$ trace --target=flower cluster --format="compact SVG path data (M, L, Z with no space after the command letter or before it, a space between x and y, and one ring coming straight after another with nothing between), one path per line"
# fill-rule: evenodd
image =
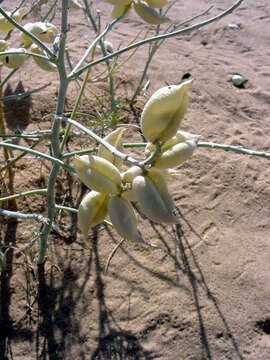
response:
M148 142L145 151L147 159L130 168L124 172L121 172L122 160L106 149L104 145L100 145L97 155L74 156L74 166L79 179L92 190L84 198L79 206L78 215L79 226L86 239L90 228L103 222L108 214L118 234L124 238L131 240L141 240L141 235L137 228L136 216L131 201L136 202L143 213L151 220L158 223L173 224L179 222L173 212L174 204L167 187L166 178L173 168L177 167L192 155L196 147L199 136L179 130L179 126L186 112L188 101L188 92L193 80L188 80L178 85L166 86L155 92L146 103L141 116L141 126L143 134ZM118 150L122 152L122 142L123 128L119 128L105 137L104 140Z
M23 65L28 58L27 49L34 54L41 55L40 57L32 56L35 62L42 70L54 72L57 71L57 67L47 56L46 52L41 47L34 43L30 37L25 32L20 32L20 39L22 43L22 46L18 48L10 48L10 44L4 40L0 40L0 52L7 51L7 54L0 57L4 65L10 68L16 69ZM24 29L39 39L43 43L53 44L59 32L55 25L49 22L37 22L33 23L28 23L23 26ZM15 27L7 18L0 14L0 32L7 32L14 29ZM26 9L25 8L21 8L14 13L8 12L5 13L9 16L16 22L20 24ZM69 0L69 8L74 9L84 9L83 0Z
M112 18L116 18L121 16L122 14L126 17L130 11L132 7L133 7L137 14L146 22L150 24L160 24L165 23L171 20L167 17L162 15L154 8L161 8L164 6L169 4L172 0L144 0L146 1L138 0L104 0L113 5L113 9L111 13Z

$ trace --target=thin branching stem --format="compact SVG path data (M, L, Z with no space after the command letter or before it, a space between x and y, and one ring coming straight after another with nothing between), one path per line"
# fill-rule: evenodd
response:
M4 166L0 169L0 173L6 170L7 169L11 168L14 164L28 154L27 153L25 150L24 152L17 156L18 157L8 159L8 160L5 166ZM30 147L30 149L34 149L38 144L41 140L42 139L39 139L33 143Z
M64 111L64 107L68 85L68 81L66 73L64 55L65 57L65 52L66 36L68 28L68 0L62 0L61 32L57 65L60 79L60 82L55 116L52 128L51 139L52 151L54 158L60 159L61 155L61 151L59 141L59 135L60 121L57 116L61 115ZM45 260L47 245L47 241L52 225L55 212L55 184L60 165L59 163L53 162L51 171L49 176L47 188L48 189L47 196L47 215L49 222L45 224L42 230L39 241L39 255L37 261L38 264L42 264Z
M254 156L261 157L268 159L270 159L270 153L266 152L253 150L241 147L242 146L235 146L231 145L221 144L210 142L200 142L196 145L199 147L206 147L214 149L220 149L226 151L231 151L239 153L246 155L250 155Z
M85 53L79 61L78 63L73 69L69 76L69 77L73 77L73 73L74 75L82 65L83 63L87 58L92 50L97 44L97 43L101 41L101 40L112 28L121 18L122 17L120 17L111 22L110 24L106 26L105 30L96 37L96 38L91 44L88 48Z
M44 224L48 223L48 219L39 214L26 214L14 211L11 211L3 209L0 208L0 215L17 218L19 219L28 220L28 219L33 220L44 223Z
M114 111L116 110L117 102L116 104L114 93L114 79L112 75L110 60L107 60L105 61L108 73L109 78L110 94L111 109ZM96 22L90 10L87 0L84 0L85 8L86 13L93 27L96 34L100 33L99 32L99 27L101 26L97 26ZM102 40L100 38L99 43L100 47L104 57L108 54L105 48Z
M22 146L9 143L0 142L0 147L23 151L25 153L30 153L36 156L50 161L60 167L60 166L69 171L74 172L74 170L72 167L65 163L61 160L60 159L41 152ZM0 173L2 170L4 169L0 169Z
M4 88L3 87L7 82L14 74L18 69L17 67L16 69L12 69L8 75L7 75L3 81L1 81L0 85L0 89Z
M0 97L0 102L4 102L12 100L19 100L24 98L32 94L40 91L51 85L51 83L48 83L36 89L31 90L17 94L5 96L6 97Z
M9 55L20 54L32 56L48 61L50 61L54 63L56 62L56 58L53 59L48 57L44 55L39 54L31 52L32 51L25 51L17 50L11 51L7 50L3 52L0 52L0 57L3 56ZM17 70L17 67L16 69L13 70ZM53 60L55 61L52 61Z
M11 195L0 198L0 202L3 202L27 196L32 195L42 194L43 195L47 193L47 189L46 188L44 189L36 189L28 191L23 192L16 194Z
M136 160L130 156L121 152L118 150L113 146L100 137L95 133L78 122L72 119L66 117L58 116L58 119L73 125L84 132L85 133L102 145L108 150L112 153L111 154L118 157L124 161L126 161L134 165L141 166L139 161Z
M89 76L91 69L88 69L86 73L81 87L75 103L71 114L69 118L74 119L76 115L80 102L86 86ZM63 151L66 144L68 140L69 135L71 128L71 124L68 124L60 147L61 152Z

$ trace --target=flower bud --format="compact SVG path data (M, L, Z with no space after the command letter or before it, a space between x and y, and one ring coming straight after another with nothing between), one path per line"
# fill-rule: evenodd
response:
M111 163L109 161L98 156L90 155L84 155L82 156L75 156L74 161L74 167L79 178L86 186L98 192L109 194L116 194L120 192L121 186L121 176L119 170Z
M132 190L141 209L144 214L151 220L158 223L165 223L172 224L180 222L172 212L172 201L169 194L165 188L161 184L157 185L157 182L152 180L154 179L147 175L145 176L139 176L135 177L132 183Z
M167 5L172 1L170 0L145 0L145 2L147 2L151 7L156 8L160 8Z
M33 23L27 23L24 27L24 29L36 36L40 41L47 43L53 43L58 32L57 28L52 24L48 22L37 22ZM25 33L21 33L21 39L25 46L25 47L29 47L32 43L32 39L27 35Z
M131 0L105 0L108 2L114 5L114 7L111 13L112 18L114 19L121 16L126 9L130 4L133 1ZM125 18L128 14L130 10L130 9L126 11Z
M200 135L192 134L185 131L179 130L178 130L176 134L162 145L160 149L160 151L161 153L169 149L173 146L179 143L184 142L188 140L193 140L198 141ZM148 155L156 150L156 148L155 144L151 143L148 143L145 148L145 153Z
M4 65L10 68L14 68L12 69L18 68L27 60L28 56L27 54L23 54L27 51L23 48L21 48L15 49L17 48L12 48L7 50L10 52L14 52L13 54L1 55L2 60ZM15 52L19 52L23 52L20 54L15 53Z
M15 26L8 21L1 13L0 15L0 32L6 32L11 30L14 29ZM26 8L22 8L18 10L13 14L13 16L11 12L6 12L8 16L12 17L12 19L18 23L20 23L22 19L25 9Z
M161 169L173 168L178 166L191 157L197 145L196 141L194 140L187 140L187 141L177 144L173 146L169 149L165 151L159 156L156 159L154 165L156 168Z
M151 168L148 172L147 175L152 181L160 195L169 212L173 212L172 211L174 207L174 203L169 193L167 185L165 179L165 174L160 170L155 168Z
M132 206L130 202L123 198L119 196L114 196L109 199L108 208L110 219L119 235L128 240L134 240L132 241L142 240L141 236L137 229L137 224L136 215Z
M52 63L51 61L33 56L33 58L36 64L42 69L46 71L52 72L56 72L58 70L56 64ZM46 54L38 45L34 44L32 44L30 48L30 51L36 54L46 56Z
M126 129L120 127L107 135L104 139L107 142L113 146L118 150L121 151L123 150L122 141L122 136L125 130ZM122 164L122 159L119 158L115 156L108 150L102 145L99 145L99 147L97 155L108 160L118 168L120 168Z
M175 135L179 127L181 121L185 115L188 103L188 92L193 80L188 80L178 85L174 85L163 87L154 93L147 102L143 110L141 118L141 125L143 134L148 141L153 143L156 141L166 141Z
M133 4L136 12L143 20L150 24L161 24L171 21L168 17L160 15L155 9L146 2L144 1L138 0L134 0Z
M78 211L78 220L79 226L82 232L85 239L87 239L88 232L90 228L102 223L107 215L108 211L107 205L108 205L109 196L105 194L99 193L95 191L90 191L83 199L80 204Z
M141 175L142 175L143 171L139 166L133 166L121 174L122 180L125 183L132 183L133 180L136 176Z

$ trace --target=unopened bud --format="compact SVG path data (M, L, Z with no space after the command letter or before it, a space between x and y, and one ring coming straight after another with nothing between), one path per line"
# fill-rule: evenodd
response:
M107 142L113 146L118 150L121 151L123 150L122 141L122 136L125 130L125 129L121 127L117 129L108 134L104 139ZM120 168L122 164L122 160L118 157L115 156L108 150L102 145L99 145L99 147L97 155L108 160L118 168Z
M1 55L2 60L4 65L10 68L16 69L23 65L23 63L27 60L28 56L27 54L23 54L27 51L23 48L12 48L7 50L10 52L14 52L14 54ZM15 52L23 52L19 54Z
M87 186L93 190L103 193L110 194L115 194L119 193L121 186L121 176L119 170L111 163L107 160L98 156L92 155L84 155L82 156L75 156L74 161L74 166L77 174L80 180Z
M173 146L169 149L165 151L159 156L156 159L154 165L156 168L163 169L172 168L176 167L180 165L189 158L191 157L197 145L197 142L193 140L190 140L177 144Z
M109 196L105 194L99 193L95 191L91 191L82 200L78 210L78 220L79 226L82 232L85 239L87 239L88 232L90 228L102 223L107 215L108 211L107 204L108 204Z
M166 141L175 135L184 116L185 115L188 103L188 91L192 83L192 80L188 80L178 85L173 85L161 88L153 94L147 102L143 110L141 118L141 125L143 134L148 141L152 143L156 141Z
M140 17L145 21L150 24L154 24L156 25L166 23L170 21L168 17L160 15L155 9L146 2L144 1L139 0L135 0L133 3L134 7L135 10Z
M58 32L57 28L52 24L48 22L36 22L34 23L27 23L24 27L24 29L36 36L40 41L47 43L53 43L56 36ZM29 47L32 43L32 39L27 35L25 33L21 33L21 39L25 46L25 47Z
M161 190L154 180L147 176L139 176L135 177L132 183L132 190L141 209L144 214L150 219L158 223L165 223L172 224L180 222L172 212L172 201L168 192L163 189Z
M1 13L0 15L0 32L6 32L11 30L14 29L15 26L8 21ZM22 19L25 9L26 8L22 8L18 10L13 14L13 16L11 12L6 12L8 16L12 17L12 19L18 23L20 23Z
M128 240L132 240L135 241L143 239L137 229L137 224L136 215L132 206L130 202L123 198L119 196L114 196L110 198L108 204L108 208L110 219L119 235Z

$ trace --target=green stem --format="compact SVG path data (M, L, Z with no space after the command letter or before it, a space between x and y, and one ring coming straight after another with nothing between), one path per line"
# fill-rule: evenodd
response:
M106 56L96 60L85 66L81 68L75 73L69 74L67 78L75 78L81 74L82 72L91 67L105 61L110 59L132 49L145 44L153 41L165 39L197 29L219 20L230 13L234 11L244 0L238 0L235 4L226 10L216 16L201 22L197 23L186 28L171 32L171 33L154 36L150 38L139 41L131 45L117 51L112 54Z
M74 213L78 213L78 210L74 208L64 206L60 205L58 205L56 204L55 206L57 209L64 210Z
M18 69L17 67L16 69L12 69L8 75L6 77L0 84L0 89L2 88L13 75Z
M50 62L56 63L56 57L53 58L53 59L46 56L31 52L32 51L23 51L17 50L11 51L7 50L3 52L0 52L0 57L8 55L20 54L27 55L39 58L48 61L52 61ZM18 68L17 68L15 69L14 69L11 71L18 70Z
M87 58L92 50L96 45L99 41L100 42L103 37L112 29L113 25L119 21L119 18L117 18L108 25L106 27L104 31L96 37L96 38L91 44L88 48L85 53L80 60L76 66L75 66L70 74L70 77L72 77L74 73L76 73L83 63Z
M4 102L12 100L17 100L22 99L32 94L44 89L52 84L50 83L48 83L36 89L31 90L21 93L12 95L4 96L6 97L1 97L0 100L2 102Z
M0 173L11 167L19 160L24 157L27 153L25 150L23 153L16 157L12 159L8 159L10 160L4 167L0 169ZM36 141L31 145L30 149L34 149L34 147L42 140L40 139L39 139Z
M68 80L66 74L65 63L64 59L66 39L66 35L68 28L68 0L62 0L61 32L57 65L60 79L60 85L59 89L55 116L52 128L51 139L52 150L54 158L60 159L61 155L61 151L59 143L59 135L60 121L58 118L64 111L64 107L67 89L68 87ZM53 161L51 172L49 176L47 188L47 217L49 220L47 224L45 224L42 230L39 241L39 255L37 261L38 264L42 264L45 260L47 245L47 241L51 228L55 212L55 184L60 165L59 163Z
M109 60L106 60L105 62L106 64L109 76L110 97L111 101L111 110L114 111L116 110L117 106L117 102L115 101L114 90L114 80L113 76L111 72L111 66ZM88 16L96 34L98 34L99 30L97 26L96 22L89 8L89 6L87 0L84 0L85 7L87 16ZM107 50L106 52L102 39L101 41L100 39L99 44L104 57L105 56L107 55Z
M58 0L55 0L54 2L49 9L47 13L43 16L41 20L42 22L46 21L46 20L50 15L53 10L57 4Z
M80 150L64 154L63 153L62 159L72 157L76 155L83 155L91 153L96 152L98 151L98 147L93 148L84 150ZM139 148L144 147L148 144L146 143L124 143L123 146L125 148Z
M73 125L81 130L98 142L98 143L102 144L105 148L111 152L111 154L118 157L124 161L126 161L134 165L141 166L139 161L136 160L130 156L121 152L114 147L96 134L81 124L76 121L72 119L60 116L56 117L60 120L64 121Z
M131 106L133 104L137 96L141 90L142 88L142 84L146 75L151 62L153 57L156 52L158 48L157 46L153 46L148 56L148 58L145 64L145 66L141 77L138 85L136 89L130 102Z
M30 195L42 194L46 194L47 193L47 189L34 189L36 190L32 190L24 192L17 194L11 195L4 197L0 198L0 202L8 201L11 200Z
M248 155L266 158L266 159L270 159L270 153L259 151L257 151L241 147L242 146L237 146L221 144L210 142L200 142L196 145L199 147L205 147L219 149L226 151L231 151L243 154Z
M70 116L71 119L74 119L76 115L80 101L85 89L89 76L91 70L89 69L88 69L83 81L80 91L78 95L74 106L72 112ZM71 124L68 124L60 147L61 153L64 149L65 145L67 142L71 127Z
M38 214L24 214L19 212L6 210L4 209L0 209L0 215L17 218L25 220L28 219L35 220L41 222L45 224L48 222L48 219L44 218L42 215Z
M74 169L70 166L62 161L58 158L48 155L32 149L17 145L13 144L0 142L0 148L1 146L3 147L13 149L22 151L26 153L30 153L43 159L48 160L55 164L55 166L62 167L68 171L74 172ZM0 172L4 170L1 167ZM24 153L23 157L25 155Z

